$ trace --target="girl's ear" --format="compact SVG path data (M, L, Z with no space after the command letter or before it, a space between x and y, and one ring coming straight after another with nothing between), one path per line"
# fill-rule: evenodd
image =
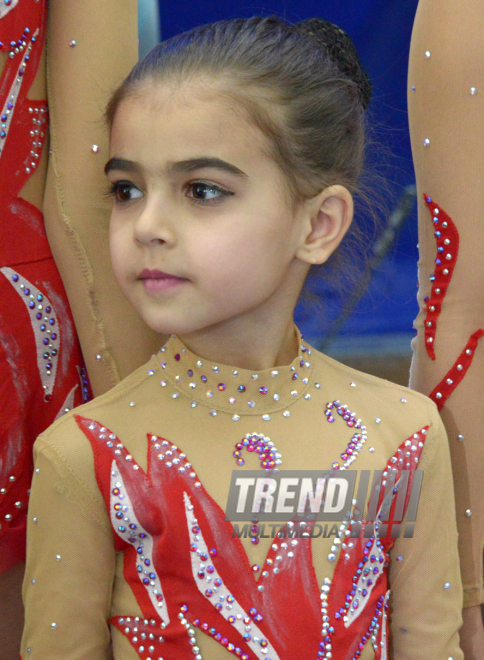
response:
M310 265L324 263L336 249L342 240L352 221L354 205L352 196L348 189L341 185L335 185L327 188L310 200L304 205L303 230L300 246L296 254L297 258Z

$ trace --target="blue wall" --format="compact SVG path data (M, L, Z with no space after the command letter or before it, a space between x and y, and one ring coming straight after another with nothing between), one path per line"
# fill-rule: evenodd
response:
M294 22L310 17L322 17L338 24L345 29L354 41L363 62L373 82L374 90L369 116L377 137L394 154L385 165L385 173L390 181L393 197L398 197L403 187L414 182L406 112L406 84L408 55L412 25L418 0L304 0L267 0L263 3L227 0L187 0L177 3L160 0L159 5L163 40L197 25L227 18L276 14ZM374 276L367 292L356 309L342 329L343 334L412 333L412 321L417 311L415 296L417 249L416 211L414 211L404 225L390 253ZM332 312L327 312L324 306L319 310L297 309L297 320L309 338L316 344L322 343L324 335L331 331L329 320L338 313L338 304L334 304ZM315 291L325 301L331 293L323 282L315 286Z

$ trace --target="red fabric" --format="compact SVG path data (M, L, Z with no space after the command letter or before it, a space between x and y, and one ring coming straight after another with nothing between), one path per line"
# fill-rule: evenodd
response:
M437 320L440 315L443 302L449 286L458 257L459 245L459 236L456 226L448 214L433 200L424 193L425 202L432 216L437 246L437 253L435 273L432 277L433 281L430 298L426 298L427 308L427 313L425 321L425 344L428 355L434 360L436 359L435 349L437 326ZM453 366L428 396L437 404L438 409L441 410L445 403L457 386L463 379L472 362L478 341L484 334L484 330L480 329L471 335L468 342Z
M322 637L321 591L313 568L310 538L299 537L296 547L288 544L292 557L275 544L270 547L263 569L270 575L255 577L242 544L221 509L205 490L183 449L148 433L148 469L146 474L129 454L119 438L96 421L76 415L76 421L92 445L95 459L96 477L111 519L115 549L124 553L124 575L143 613L141 620L128 614L114 618L109 622L126 636L142 660L157 654L176 659L188 658L192 645L184 623L188 622L199 634L207 634L243 660L277 656L285 660L318 657L318 652L331 646L333 660L357 658L372 636L376 636L376 658L381 658L381 642L386 646L388 639L386 625L389 553L395 541L389 537L376 539L372 524L369 530L362 524L351 548L347 547L338 557L327 603L332 630ZM396 483L404 470L408 470L410 487L425 441L426 427L403 443L381 468L387 472L396 470ZM354 585L367 565L375 579L367 600L355 621L346 627L343 618L353 605ZM397 498L392 499L388 528L393 524ZM150 642L140 644L140 632L155 636ZM385 492L384 487L377 497L377 511L381 509ZM233 603L230 611L221 605L219 596L226 593L223 603ZM402 510L404 516L411 493L408 488ZM243 633L249 625L258 642ZM213 585L219 592L207 592ZM205 581L206 574L210 574L212 582ZM282 560L275 561L278 554L284 555ZM243 613L237 624L236 613Z
M47 11L47 0L23 0L8 9L2 5L0 24L0 50L10 53L0 80L0 167L0 230L2 238L0 242L0 338L0 573L25 559L25 534L27 505L32 469L32 445L36 437L60 415L67 399L71 405L78 405L89 396L89 388L85 380L82 358L62 283L52 258L45 234L42 212L18 196L22 188L37 167L47 135L48 116L46 101L27 100L29 89L36 75L44 43ZM47 387L45 381L49 359L55 366L55 376ZM42 333L40 326L44 323L55 336ZM44 317L38 320L33 318L34 312L53 320L53 326ZM45 363L39 366L43 351L48 353ZM24 294L30 286L36 295ZM42 346L46 336L51 346ZM29 310L29 302L36 306Z
M437 405L440 410L454 390L463 379L472 362L479 339L484 336L484 330L479 329L471 336L465 347L451 369L434 389L429 396Z
M427 313L425 321L425 344L428 355L435 361L435 343L437 327L437 321L440 314L443 301L450 283L458 256L459 244L459 236L456 226L444 210L429 197L424 194L426 204L431 214L435 230L437 249L436 264L430 297L426 298L427 308Z

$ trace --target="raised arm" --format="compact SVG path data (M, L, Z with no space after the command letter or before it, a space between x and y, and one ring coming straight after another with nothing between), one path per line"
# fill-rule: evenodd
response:
M47 72L51 138L51 149L44 206L45 225L51 248L69 299L94 394L102 394L145 362L159 349L163 341L145 325L118 288L110 265L108 232L110 204L105 194L106 182L103 170L108 158L108 131L103 119L105 106L113 92L128 73L138 58L137 0L50 0L49 17Z
M409 73L409 117L419 200L419 298L420 311L415 323L418 333L415 341L410 386L432 397L440 408L449 438L455 486L460 559L464 588L464 626L461 635L467 658L482 658L484 654L484 637L479 604L483 602L484 490L483 486L484 446L482 435L484 400L482 393L484 377L484 345L479 341L484 327L484 270L482 258L484 235L482 212L484 205L484 68L482 64L482 37L484 26L484 7L481 0L472 0L462 3L452 0L420 0L412 38Z

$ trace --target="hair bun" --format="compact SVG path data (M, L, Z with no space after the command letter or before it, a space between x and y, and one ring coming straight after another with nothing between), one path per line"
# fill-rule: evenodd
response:
M316 17L299 22L294 26L297 31L314 37L320 45L324 46L330 57L338 66L342 72L354 81L357 85L364 110L368 108L372 93L372 83L365 69L360 60L353 42L344 30L331 22Z

